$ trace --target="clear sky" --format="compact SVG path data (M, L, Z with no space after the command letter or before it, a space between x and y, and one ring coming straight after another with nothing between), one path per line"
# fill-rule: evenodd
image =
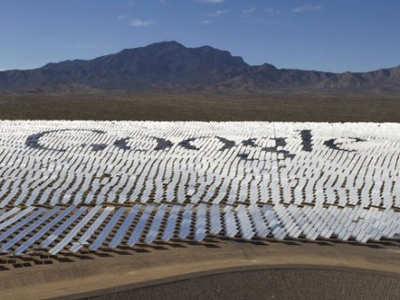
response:
M313 69L338 72L349 71L365 71L400 65L400 0L279 0L60 0L0 0L0 70L33 68L52 62L77 58L86 59L160 41L175 40L189 47L208 45L228 50L233 54L242 56L249 64L271 63L281 68Z

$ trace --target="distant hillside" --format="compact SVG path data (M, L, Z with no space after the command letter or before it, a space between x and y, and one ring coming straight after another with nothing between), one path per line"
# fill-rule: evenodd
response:
M400 91L400 67L364 73L344 73L338 74L325 72L284 69L279 69L269 64L258 66L250 66L240 57L232 56L228 51L224 51L207 46L196 48L188 48L176 42L161 42L138 48L124 50L118 53L104 56L90 60L76 60L57 63L51 63L37 69L21 71L15 70L0 72L0 92L35 92L81 90L95 89L141 91L180 90L242 91L251 92L284 89L298 90L359 91Z

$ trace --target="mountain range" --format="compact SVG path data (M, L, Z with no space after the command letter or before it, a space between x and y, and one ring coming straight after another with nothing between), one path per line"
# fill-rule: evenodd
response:
M241 57L232 56L230 52L221 50L208 46L193 48L188 48L175 41L168 41L132 49L126 49L118 53L104 56L89 60L70 60L57 63L50 63L40 68L29 70L13 70L0 72L0 92L35 92L83 90L93 89L100 90L157 91L165 90L216 91L236 91L257 92L279 90L355 91L383 91L396 92L400 91L400 66L376 71L360 73L336 73L290 69L280 69L268 63L261 65L253 66L246 63Z

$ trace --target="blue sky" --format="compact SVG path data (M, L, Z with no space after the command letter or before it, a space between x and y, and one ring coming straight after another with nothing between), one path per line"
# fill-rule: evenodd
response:
M164 40L176 40L190 47L208 45L228 50L233 54L242 56L249 64L271 63L281 68L313 69L338 72L349 71L365 71L400 65L400 0L318 0L312 1L290 0L107 0L0 0L0 70L33 68L52 62L77 58L86 59Z

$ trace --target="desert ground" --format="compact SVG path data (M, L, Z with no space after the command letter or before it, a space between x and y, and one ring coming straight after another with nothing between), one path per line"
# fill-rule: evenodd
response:
M400 118L400 103L398 94L380 93L352 93L290 92L285 91L263 94L222 94L193 92L173 93L134 93L113 91L103 92L88 93L40 94L0 94L0 119L8 120L133 120L180 121L190 120L201 121L282 121L331 122L397 122Z
M363 245L352 242L347 243L322 241L310 242L305 240L278 242L271 240L260 242L251 242L211 238L201 243L178 241L151 246L140 244L131 249L106 250L80 255L61 254L47 259L48 264L17 268L6 264L9 269L0 273L0 299L35 299L42 298L79 299L152 299L162 297L166 299L215 299L228 297L234 299L338 299L396 299L400 291L400 244L396 242Z

